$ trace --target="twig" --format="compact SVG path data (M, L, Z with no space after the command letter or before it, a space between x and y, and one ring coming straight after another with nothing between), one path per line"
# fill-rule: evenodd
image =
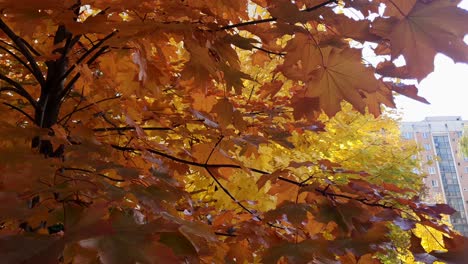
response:
M387 209L397 209L392 206L390 206L383 204L368 202L366 198L362 198L349 196L347 195L328 192L319 188L317 188L314 190L325 196L339 197L357 201L369 206L379 207Z
M136 130L136 127L130 126L126 126L124 127L107 127L97 128L91 129L95 132L99 132L116 131L127 131ZM172 128L166 127L139 127L143 130L150 131L165 131L172 130Z
M205 162L205 165L209 163L208 162L210 159L213 153L224 137L225 136L221 136L218 140L215 145L212 149L207 158Z
M61 168L65 171L79 171L83 172L90 173L100 176L115 182L125 182L125 180L121 179L116 179L108 176L104 174L98 173L94 171L89 170L80 168L73 168L67 167L65 168Z
M77 66L79 64L85 60L89 55L97 49L107 40L113 36L117 33L117 31L113 31L102 39L96 44L94 45L79 58L67 71L64 75L60 77L59 81L61 81L65 79L66 77L70 75Z
M286 54L287 53L276 52L267 50L263 48L255 46L252 46L253 49L256 49L264 52L270 54L272 54L280 56L285 56Z
M209 174L211 177L223 191L224 193L230 197L232 201L233 201L237 204L244 210L253 216L260 221L262 220L259 216L249 209L234 197L220 182L213 174L208 167L206 170Z
M275 17L271 17L271 18L256 20L249 21L230 25L221 27L219 30L226 30L234 28L244 27L249 25L253 25L271 22L277 21L279 19ZM310 12L314 10L316 10L328 4L337 2L337 0L329 0L322 3L312 7L301 10L300 12Z
M0 92L3 91L10 91L14 92L23 97L33 106L36 111L37 109L37 102L32 97L24 88L21 84L2 74L0 74L0 80L2 80L13 86L14 87L2 87L0 88Z
M77 110L79 106L83 101L85 97L84 96L84 87L83 85L82 90L80 95L80 99L79 102L75 104L74 109L71 111L73 112ZM64 122L63 126L66 127L66 125L72 116L71 114L70 116L68 116L66 120Z
M11 51L8 49L0 45L0 49L1 49L8 53L9 54L16 60L20 63L30 72L34 75L33 69L24 61L19 57Z
M168 154L157 150L146 148L148 149L143 149L149 152L169 159L178 162L183 163L194 166L204 168L234 168L241 169L246 168L239 165L231 164L206 164L193 161L185 160ZM111 147L118 150L123 151L133 152L137 152L140 150L130 147L123 147L118 145L112 144L111 143ZM270 173L262 170L253 168L249 168L247 167L250 171L262 174L270 174Z
M45 85L45 80L39 67L35 59L34 58L32 52L39 56L39 54L31 45L14 33L12 29L0 18L0 28L13 42L17 47L19 51L23 54L30 64L31 70L32 68L32 73L40 84L43 86Z
M84 110L93 106L99 103L120 98L122 96L114 96L114 97L102 99L95 102L82 107L77 109L75 109L71 112L62 117L57 123L60 123L65 119L77 112Z
M3 102L3 104L8 106L13 109L21 113L34 123L35 121L30 115L21 109L15 106L5 102Z
M238 235L233 234L218 232L214 232L215 235L222 236L231 237L235 237Z

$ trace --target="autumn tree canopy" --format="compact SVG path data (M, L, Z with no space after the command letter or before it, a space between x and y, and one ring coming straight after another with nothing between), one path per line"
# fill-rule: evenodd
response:
M2 0L0 4L0 233L0 258L2 263L249 263L253 262L270 263L378 263L403 243L413 259L427 263L439 260L459 264L466 256L465 239L445 224L443 218L455 211L446 205L423 203L418 197L416 174L412 174L411 147L401 145L396 132L380 123L367 124L371 118L354 112L379 116L383 106L395 107L393 97L396 92L426 103L406 80L421 80L432 71L435 53L442 52L457 62L468 62L468 49L463 39L468 30L468 12L457 7L459 1L437 0L294 0L141 0L28 0L24 1ZM438 237L439 250L431 250L417 228L427 230L432 237ZM363 48L371 49L380 62L376 66L363 56ZM392 61L402 57L406 65L397 67Z

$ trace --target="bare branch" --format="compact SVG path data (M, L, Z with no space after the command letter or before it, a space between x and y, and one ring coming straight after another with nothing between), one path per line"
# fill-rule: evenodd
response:
M6 48L0 45L0 49L4 50L6 52L11 55L14 59L23 65L27 70L33 74L34 74L33 70L32 69L28 64L15 54L13 52Z
M39 54L31 45L14 33L12 29L0 18L0 28L13 42L28 61L32 70L34 76L41 85L41 86L45 85L45 80L39 67L35 59L34 58L32 53L39 55Z
M59 80L60 81L64 80L66 77L70 75L77 66L78 65L84 61L85 59L102 45L109 39L117 33L117 31L113 31L102 39L97 43L94 45L81 56L68 70Z
M387 209L396 209L395 207L382 204L375 202L371 202L366 199L367 198L354 197L342 194L339 194L331 192L327 192L328 186L327 189L323 190L319 188L317 188L314 190L325 196L335 197L346 198L344 199L354 200L362 203L369 206L379 207Z
M76 103L72 111L73 112L77 110L85 98L84 95L84 87L82 87L82 90L80 95L80 99L78 103ZM70 119L73 116L71 115L67 117L63 124L64 128L65 127L67 123Z
M88 170L89 169L76 168L64 167L66 168L61 168L65 171L77 171L94 174L105 178L115 182L125 182L125 180L121 179L116 179L108 176L104 174L98 173L96 171Z
M234 24L221 27L219 30L225 30L253 25L271 22L277 21L279 19L275 17L271 18L263 19L250 21ZM338 1L336 0L329 0L322 3L312 7L301 10L301 12L311 12L331 3L335 3Z
M77 109L75 109L71 112L62 117L57 123L61 123L61 122L75 113L86 109L91 107L99 103L120 98L122 96L114 96L116 97L107 98L100 100L82 107Z
M254 46L253 45L253 49L256 49L264 52L268 54L279 55L277 56L282 56L286 55L286 53L276 52L268 50L265 49L260 47Z
M204 168L234 168L241 169L246 168L253 172L259 173L262 174L271 174L268 172L253 168L243 167L239 165L231 164L206 164L182 159L157 150L146 148L148 149L144 149L149 152L169 159L178 162L183 163L194 166ZM130 147L125 147L113 144L111 144L111 147L121 151L136 152L140 150Z
M34 123L35 121L30 115L21 109L15 106L5 102L3 102L3 104L21 113L22 114Z
M210 159L213 153L220 143L224 137L222 135L218 140L215 145L212 149L207 158L205 162L205 165L209 163L208 162Z
M96 45L94 45L81 56L67 71L64 75L60 77L59 81L63 80L73 72L73 70L91 54L102 45L105 41L109 39L117 33L119 31L113 31L105 37L99 41ZM73 87L73 86L80 77L82 73L76 73L73 77L67 84L64 89L60 93L59 98L64 98L69 92ZM88 65L92 64L95 60L107 50L109 46L104 46L99 49L86 63Z
M234 197L221 183L214 175L210 170L209 168L206 168L206 170L210 176L223 191L224 193L230 197L232 201L233 201L238 205L244 210L256 218L261 221L262 219L255 213L249 209Z
M112 127L94 128L93 130L94 132L98 132L117 131L129 131L136 130L136 127L131 126L127 126L125 127ZM165 131L172 130L172 128L166 127L139 127L143 130L148 131Z
M0 88L0 91L6 91L4 90L12 91L20 95L26 99L36 110L37 108L37 102L32 97L24 88L21 84L2 74L0 74L0 80L2 80L13 86L14 87L4 87Z

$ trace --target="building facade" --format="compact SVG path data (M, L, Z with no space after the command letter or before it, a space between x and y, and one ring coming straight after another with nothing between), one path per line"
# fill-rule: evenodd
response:
M457 212L450 216L450 220L455 229L462 233L463 235L468 236L468 157L465 157L459 147L459 143L465 127L468 126L468 121L458 116L447 116L443 117L427 117L423 121L415 122L401 122L401 134L404 139L414 141L420 146L419 159L421 162L421 173L428 176L424 180L428 190L426 198L429 202L442 202L446 203L456 210Z

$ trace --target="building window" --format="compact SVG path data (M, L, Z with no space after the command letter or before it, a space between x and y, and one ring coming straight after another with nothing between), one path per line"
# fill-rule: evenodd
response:
M403 132L402 136L404 137L402 138L408 139L412 139L413 137L413 133L411 132Z
M464 170L465 173L468 173L468 167L465 167Z
M432 187L437 187L438 186L438 182L435 180L431 180L431 183Z
M422 135L422 137L426 139L427 137L428 139L428 133L427 132L423 132Z
M436 171L434 167L430 167L428 168L429 174L436 174Z
M428 144L424 144L424 149L427 151L431 150L431 146Z
M433 156L431 155L427 155L427 160L429 161L433 160Z

